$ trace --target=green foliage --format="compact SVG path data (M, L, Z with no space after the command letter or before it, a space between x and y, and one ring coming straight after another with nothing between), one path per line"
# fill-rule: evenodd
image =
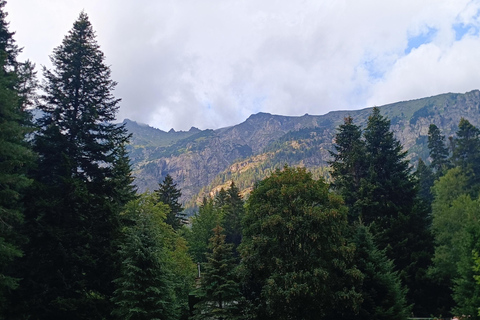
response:
M368 164L365 156L366 152L365 147L365 142L361 140L362 132L359 126L353 124L353 120L350 116L344 119L344 123L337 128L337 133L335 137L335 146L336 152L330 152L333 160L329 162L332 169L333 187L343 198L346 205L350 208L349 213L349 217L350 221L356 221L360 215L358 203L361 199L359 192L361 187L362 180L365 179Z
M177 231L186 222L183 212L182 214L183 208L179 201L180 196L181 198L181 192L173 181L172 177L168 173L161 184L160 182L158 190L154 190L158 197L159 201L167 205L170 209L167 215L166 222L170 225Z
M110 78L111 72L95 38L95 34L86 14L82 12L71 30L51 56L53 70L44 69L44 82L38 108L42 116L37 120L38 132L33 138L34 148L39 154L38 166L32 174L35 180L26 200L25 231L30 239L18 269L24 279L17 297L19 312L41 319L100 319L109 317L112 307L110 300L113 290L112 281L116 273L113 253L115 249L114 240L119 230L118 214L124 204L135 196L131 184L130 168L124 147L129 138L123 126L113 123L119 102L112 93L116 83Z
M300 168L296 169L285 167L283 171L277 170L270 176L257 184L247 202L247 209L243 225L244 238L240 250L242 256L241 269L245 294L257 319L323 319L329 317L335 318L357 308L360 302L360 295L356 289L363 275L353 265L354 246L346 241L347 228L346 209L339 198L328 191L328 186L321 180L315 181L305 169Z
M7 299L10 292L17 288L19 279L14 275L15 260L23 255L20 246L25 240L20 231L23 219L22 199L26 188L30 185L31 181L26 175L28 167L32 164L34 157L32 152L25 139L26 134L30 131L29 122L30 114L24 109L30 101L27 92L34 89L29 84L34 85L35 81L32 64L17 62L17 56L20 51L15 43L12 32L8 30L7 14L4 9L6 2L2 0L0 4L0 319L3 319L3 313L9 309Z
M346 118L337 131L335 148L337 152L332 152L333 160L331 164L335 190L343 196L348 207L351 222L359 219L369 226L376 239L379 248L386 251L387 257L395 262L395 270L399 271L403 284L409 288L408 304L418 303L412 310L416 313L423 313L425 307L423 299L427 295L424 275L428 266L433 245L429 230L428 209L418 201L417 195L416 182L411 172L411 168L400 143L390 130L390 122L386 117L381 115L379 108L373 108L362 137L361 129L353 123L352 118Z
M165 222L168 206L157 202L153 195L144 194L138 199L130 202L126 205L125 210L122 214L122 218L128 221L122 231L122 236L118 252L118 259L121 263L120 268L120 276L114 280L116 287L112 301L116 304L113 313L118 319L172 319L178 317L178 307L175 300L174 279L168 248L173 231Z
M356 246L355 257L357 268L361 271L364 276L363 282L360 289L363 301L357 315L351 317L360 320L368 320L407 319L409 312L406 302L406 289L402 287L398 273L394 271L394 266L393 261L387 258L384 250L379 250L376 245L368 227L357 223L355 226L354 242Z
M455 148L452 155L453 162L463 170L470 180L469 183L472 187L472 191L477 193L480 186L480 130L472 125L468 120L462 118L458 126L457 136L454 140L454 144Z
M240 314L239 306L241 299L240 288L235 273L236 262L233 256L233 245L225 242L226 237L222 232L224 229L218 226L213 229L214 235L210 240L209 247L210 251L207 255L207 262L203 264L204 268L202 274L200 287L196 291L197 296L201 301L195 305L195 313L194 320L211 319L220 319L224 320L231 319L238 319Z
M439 129L435 124L430 124L428 132L428 147L430 151L431 163L430 165L436 174L437 178L439 176L449 168L450 164L448 159L449 153L448 149L445 144L445 137L441 133Z
M188 255L185 241L166 222L166 217L169 210L168 206L158 201L156 194L143 194L138 199L130 201L125 207L125 211L121 215L124 225L117 255L117 259L120 263L120 276L114 280L116 289L112 301L116 304L113 313L118 319L174 319L187 312L187 298L192 286L195 267Z
M220 225L223 218L220 211L214 207L213 199L204 198L198 212L191 219L191 229L186 232L186 238L189 245L189 250L192 257L196 262L207 262L206 255L208 251L208 246L209 240L213 235L213 229L218 225Z

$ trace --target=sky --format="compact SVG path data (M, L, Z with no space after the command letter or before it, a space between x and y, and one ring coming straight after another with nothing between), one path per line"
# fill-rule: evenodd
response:
M215 129L241 123L253 113L264 112L289 116L322 115L334 110L351 110L420 98L448 92L462 93L480 88L480 0L261 0L7 0L6 11L17 44L24 49L18 60L30 60L35 63L41 79L41 66L51 69L49 57L71 28L82 10L86 12L96 32L98 42L112 71L112 77L118 84L113 94L122 100L117 118L121 121L126 118L164 130L189 130L192 126L202 129Z

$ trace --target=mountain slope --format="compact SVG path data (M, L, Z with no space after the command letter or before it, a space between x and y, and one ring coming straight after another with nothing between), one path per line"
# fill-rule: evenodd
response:
M226 185L231 178L243 189L248 189L255 181L264 177L274 168L289 165L301 165L310 169L317 175L324 175L328 174L324 168L329 158L328 150L332 150L336 127L349 115L353 117L356 124L365 125L372 108L367 108L362 110L336 111L321 116L309 115L291 117L261 113L250 116L245 122L231 127L214 130L200 130L193 128L186 132L166 132L126 120L128 129L133 136L129 150L139 191L152 190L162 181L166 174L170 174L182 190L184 202L192 202L200 192L207 193L219 186ZM463 94L449 93L427 98L395 103L379 107L382 113L391 120L393 131L413 160L428 157L428 150L426 146L428 127L431 123L435 123L447 137L454 134L461 117L466 117L475 127L480 125L480 91L476 90Z

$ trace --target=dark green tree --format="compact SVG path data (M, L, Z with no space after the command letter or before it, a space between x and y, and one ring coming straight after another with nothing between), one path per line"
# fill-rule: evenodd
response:
M431 189L434 183L435 177L433 172L431 168L425 164L425 162L420 158L418 161L417 169L415 173L418 183L418 196L421 201L427 206L427 210L430 211L430 207L433 200L433 195Z
M469 178L469 183L472 190L472 195L476 195L480 186L480 130L474 126L466 119L462 118L459 123L458 129L455 140L455 148L452 155L454 164L462 169Z
M176 230L186 223L185 214L183 214L183 208L179 201L181 195L181 191L177 187L172 178L169 174L167 174L157 190L153 190L157 193L159 201L160 201L169 206L170 211L167 215L166 222L170 225Z
M120 276L114 280L116 287L112 301L116 304L113 313L118 319L138 320L143 319L174 319L178 317L178 309L174 288L174 276L168 250L168 233L174 233L165 222L166 214L169 210L167 205L157 202L153 195L146 194L128 203L122 215L124 219L131 221L122 229L122 240L119 246L118 258L121 263L120 268Z
M239 271L243 280L244 294L251 304L251 309L256 319L337 319L346 314L350 314L359 306L361 298L358 288L363 276L354 265L354 245L348 242L346 238L348 231L347 210L339 196L329 192L329 186L322 180L313 180L310 173L301 167L297 169L285 167L282 171L277 170L269 177L258 183L247 201L245 218L243 222L244 237L240 249L242 259Z
M445 172L450 166L449 156L449 152L447 147L445 143L445 137L441 133L438 127L434 124L430 124L428 132L428 146L430 153L431 162L430 166L436 174L437 178Z
M242 229L241 222L243 218L244 214L244 202L240 194L239 190L233 181L232 181L229 188L227 190L227 199L226 203L223 208L223 226L225 230L226 239L224 240L228 243L233 244L233 249L236 256L236 248L240 245L242 238Z
M97 319L108 318L112 309L110 299L113 293L113 279L116 273L113 255L115 251L114 241L120 228L118 214L125 202L134 197L134 190L128 185L131 179L124 147L128 140L125 127L113 123L120 102L112 94L116 83L110 78L111 72L96 41L95 34L86 14L83 11L59 47L55 48L51 58L53 70L44 69L43 93L38 108L42 115L37 122L39 129L33 140L35 151L39 154L37 170L33 174L35 183L26 200L26 232L30 239L19 270L23 273L23 288L17 301L22 312L39 319Z
M17 56L20 51L13 38L14 33L8 30L7 15L5 11L5 1L0 1L0 319L3 319L3 313L9 308L6 298L10 292L18 286L18 279L13 274L14 260L22 255L20 245L24 240L20 233L20 229L23 219L22 199L25 189L31 182L26 175L28 166L33 163L33 153L26 142L25 135L32 129L28 126L29 114L24 108L29 99L24 99L19 90L23 83L22 64L17 61Z
M214 235L210 240L209 246L211 251L207 255L207 262L202 265L204 266L201 278L201 284L197 291L197 296L201 301L195 305L195 313L194 320L211 319L225 320L232 319L238 319L240 315L240 311L239 306L242 298L240 292L240 287L235 272L236 262L233 253L233 245L225 242L226 237L223 233L223 228L218 226L213 229Z
M368 227L358 222L355 226L354 242L356 246L355 259L357 266L364 276L363 282L360 288L362 296L362 303L359 309L358 315L352 315L352 319L367 320L407 319L409 312L406 301L406 289L402 287L398 273L394 271L394 266L393 261L387 258L384 250L379 250L376 245Z
M329 163L332 169L331 175L333 179L332 187L343 197L345 204L349 207L349 220L352 222L358 220L360 214L357 201L361 200L359 193L362 180L366 177L367 169L365 143L362 139L362 132L361 128L353 123L353 119L349 116L344 119L344 123L337 128L337 132L335 138L335 148L336 152L330 152L333 159Z

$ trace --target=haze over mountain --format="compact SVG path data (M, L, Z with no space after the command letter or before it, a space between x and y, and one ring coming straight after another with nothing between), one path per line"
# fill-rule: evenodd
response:
M330 158L329 150L333 150L334 137L336 129L346 116L352 116L355 123L364 126L372 108L360 110L334 111L324 115L305 115L297 117L259 113L252 115L242 123L234 126L212 130L200 130L192 127L189 131L163 131L126 119L125 124L132 137L129 149L135 181L139 191L154 190L167 174L171 175L183 194L182 200L191 206L203 195L213 192L221 187L226 187L232 179L243 190L248 191L256 181L264 177L275 168L281 167L286 164L293 166L304 166L318 176L323 175L328 176L327 162ZM431 123L436 124L447 137L454 134L461 117L468 119L475 126L480 126L480 91L475 90L464 94L456 93L448 93L426 98L401 102L380 106L381 113L387 116L391 121L391 127L396 137L403 145L414 165L419 157L428 159L427 139L428 127Z

